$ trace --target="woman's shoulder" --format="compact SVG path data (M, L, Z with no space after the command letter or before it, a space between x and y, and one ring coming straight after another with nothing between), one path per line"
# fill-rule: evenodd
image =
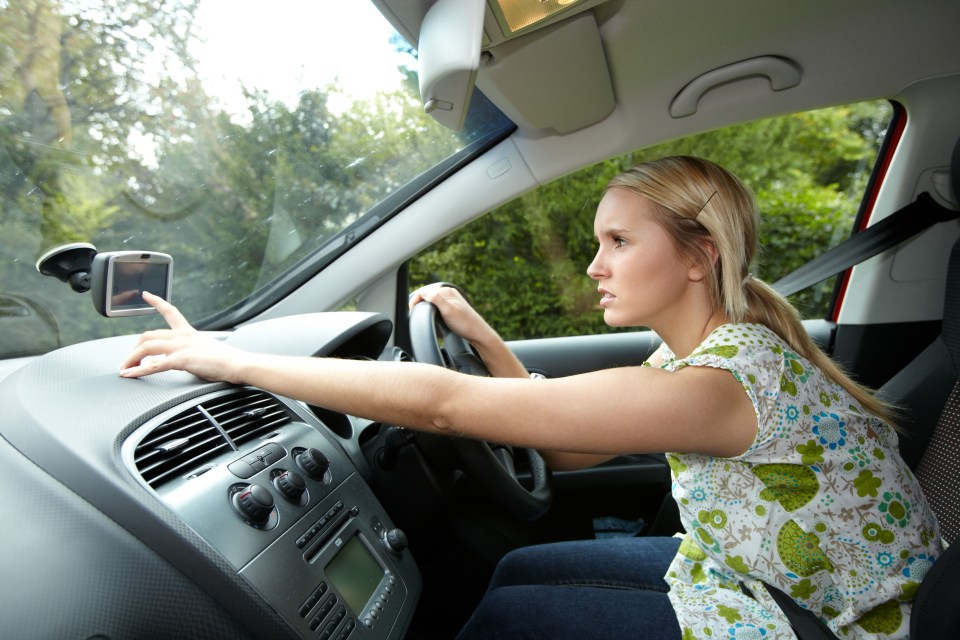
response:
M731 323L719 326L687 357L673 362L672 369L677 370L687 367L705 367L728 370L741 383L760 413L763 404L770 400L779 386L787 361L790 357L789 346L772 330L761 324Z

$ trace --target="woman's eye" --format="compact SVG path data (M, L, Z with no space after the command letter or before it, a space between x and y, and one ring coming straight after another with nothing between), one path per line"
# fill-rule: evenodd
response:
M626 240L624 238L620 237L614 237L613 240L615 248L618 248L623 246L627 244Z

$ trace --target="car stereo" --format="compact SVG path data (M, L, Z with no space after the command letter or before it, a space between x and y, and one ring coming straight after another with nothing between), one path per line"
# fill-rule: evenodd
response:
M239 573L267 597L294 628L324 638L345 638L356 629L362 638L395 638L403 629L414 606L419 589L419 577L409 552L401 546L390 547L391 531L383 523L384 514L363 493L363 482L355 473L296 526L292 527Z

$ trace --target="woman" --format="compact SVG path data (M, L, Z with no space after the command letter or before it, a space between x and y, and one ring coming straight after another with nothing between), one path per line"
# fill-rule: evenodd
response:
M900 458L887 407L847 377L810 341L790 304L747 271L756 249L758 216L752 195L734 176L708 161L678 156L638 166L611 181L595 215L598 253L586 272L597 281L605 321L612 326L650 326L664 342L644 366L612 369L559 379L534 381L500 338L452 288L426 287L412 297L434 302L451 328L473 343L495 378L477 378L430 366L268 356L238 351L194 331L174 307L148 295L172 329L145 333L120 372L130 377L179 368L206 378L245 384L371 419L539 449L554 469L584 467L622 453L669 452L673 489L687 533L683 540L653 538L540 547L509 554L498 568L490 589L461 636L465 637L524 637L793 638L790 624L765 585L781 590L844 638L907 638L911 600L923 574L941 550L937 523L913 477Z

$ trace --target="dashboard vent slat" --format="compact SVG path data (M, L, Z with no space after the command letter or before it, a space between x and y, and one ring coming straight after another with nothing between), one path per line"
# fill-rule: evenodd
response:
M160 425L144 438L135 449L134 462L142 478L152 487L156 488L169 480L230 448L229 444L215 426L200 413L195 406Z
M183 450L176 455L160 459L154 464L146 464L138 467L144 480L151 486L155 488L196 468L204 462L232 449L218 432L214 438L208 438L189 448Z
M246 392L217 403L207 403L203 407L216 421L234 443L238 446L264 435L291 421L290 417L280 403L272 396L258 390L246 390Z

